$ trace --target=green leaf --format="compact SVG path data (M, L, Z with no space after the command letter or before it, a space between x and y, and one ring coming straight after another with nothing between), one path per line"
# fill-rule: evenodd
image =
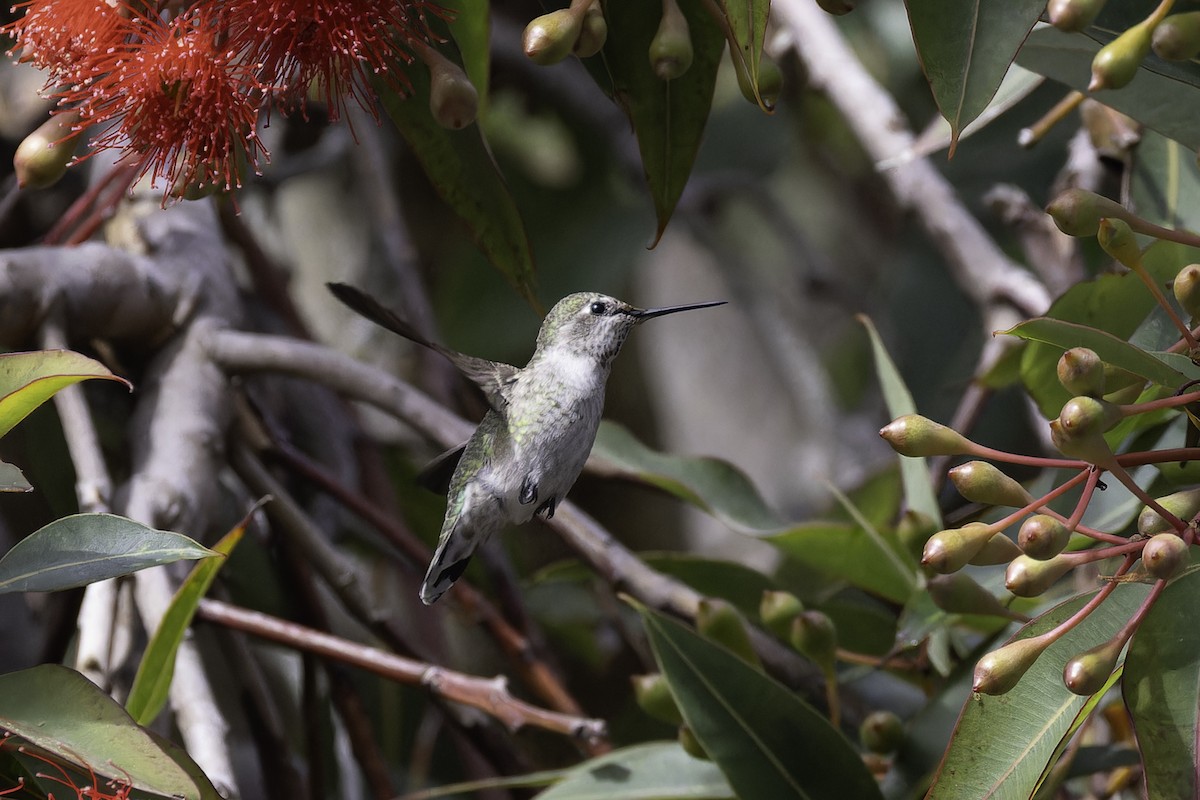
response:
M917 412L912 396L870 319L863 314L856 317L866 329L870 338L878 375L887 409L893 419ZM906 502L910 509L925 514L940 526L942 518L926 459L901 457L900 466Z
M784 553L788 558L817 570L824 575L846 581L859 588L898 603L904 603L912 592L912 578L890 555L881 551L879 542L857 524L832 521L816 521L799 525L762 537Z
M1097 99L1194 151L1200 147L1200 127L1196 127L1194 110L1200 102L1200 73L1193 64L1183 65L1165 62L1151 55L1142 64L1132 82L1119 90L1106 90L1097 94ZM1102 43L1082 34L1064 33L1050 26L1039 26L1029 37L1016 58L1019 64L1079 91L1085 91L1090 80L1092 60L1101 47ZM1108 4L1119 7L1126 3Z
M28 483L20 469L14 465L6 462L0 461L0 492L28 492L33 490L32 485Z
M154 530L127 518L109 514L88 513L68 516L50 523L19 542L0 560L0 593L22 591L53 591L67 589L184 559L198 559L216 555L213 551L178 533Z
M134 787L167 797L176 796L192 800L216 797L215 789L205 780L200 784L182 767L110 697L76 671L61 666L48 664L0 676L0 726L66 762L79 765L109 779L131 780Z
M1017 52L1045 8L1045 3L1038 0L959 0L953 3L942 0L905 0L919 59L939 108L952 129L951 157L962 130L982 113L993 98Z
M642 800L649 797L658 800L703 800L735 797L728 782L716 764L691 757L675 742L653 742L624 748L587 761L571 769L564 780L537 796L539 800Z
M1141 750L1148 798L1152 800L1196 796L1200 791L1195 768L1200 758L1200 746L1197 741L1200 719L1197 702L1200 692L1200 631L1194 623L1195 596L1200 589L1200 571L1191 571L1170 583L1148 613L1132 639L1126 659L1122 684L1125 701L1133 721Z
M881 798L878 786L849 741L822 716L791 691L750 666L724 648L707 641L679 623L643 606L641 612L654 654L687 723L713 761L720 767L738 797L753 798L831 800Z
M472 125L456 132L443 128L434 121L429 110L429 74L424 68L407 71L412 83L412 93L407 99L381 88L379 95L383 107L411 148L438 194L463 221L477 247L526 301L539 308L534 294L535 272L531 246L520 214L488 149L478 125Z
M737 562L706 558L682 552L643 553L638 555L647 565L662 573L682 581L704 596L726 599L748 617L756 618L764 590L778 589L777 585L763 573ZM592 573L584 569L584 575L589 578Z
M150 725L167 701L174 670L176 654L194 615L199 602L206 594L217 574L244 534L248 517L213 546L213 552L223 557L203 560L195 566L180 586L159 623L145 650L125 704L128 712L139 724Z
M680 0L679 7L688 21L694 54L692 64L686 73L672 81L663 81L654 74L647 54L661 18L661 5L640 0L608 0L603 7L609 31L603 54L611 78L614 99L624 108L633 125L657 218L656 241L661 237L690 175L710 111L717 73L725 43L720 27L704 6L703 0Z
M640 442L624 427L608 421L602 421L591 453L600 474L636 480L656 487L700 508L734 529L744 532L757 532L779 529L785 524L767 505L749 479L733 465L720 459L671 456L652 450Z
M114 375L102 364L78 353L60 350L0 354L0 436L4 435L36 408L66 386L85 380L97 378L119 381L132 388L128 381Z
M1010 692L1001 696L971 695L964 705L952 739L927 800L974 798L1027 800L1060 741L1070 729L1089 698L1074 695L1063 686L1062 675L1067 659L1112 637L1136 610L1149 592L1149 586L1139 583L1123 583L1092 613L1048 648ZM1073 598L1053 608L1021 629L1014 639L1040 634L1068 618L1086 602L1090 595Z
M1053 303L1046 315L1051 318L1076 323L1105 331L1119 339L1126 340L1133 336L1157 304L1135 272L1125 272L1120 274L1106 274L1073 286ZM1062 406L1071 397L1057 379L1057 364L1064 347L1033 341L1026 347L1021 360L1022 379L1044 415L1048 418L1057 417ZM1162 283L1171 280L1195 251L1171 243L1157 242L1143 253L1143 264L1154 279Z
M1133 153L1129 206L1137 210L1139 216L1152 222L1173 229L1200 230L1200 170L1197 166L1195 153L1186 149L1177 142L1150 130L1145 130Z
M760 66L770 7L770 0L720 0L721 7L728 22L737 54L744 64L760 108L769 113L773 111L764 101L759 91Z
M1043 317L1039 317L1020 324L1002 333L1017 336L1023 339L1050 344L1062 350L1078 347L1087 347L1096 352L1106 363L1140 376L1156 384L1171 388L1177 388L1189 380L1189 376L1169 364L1168 360L1182 368L1188 359L1163 359L1173 354L1152 354L1113 335L1084 325Z

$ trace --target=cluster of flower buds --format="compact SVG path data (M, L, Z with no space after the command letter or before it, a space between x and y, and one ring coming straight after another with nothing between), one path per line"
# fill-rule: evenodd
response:
M539 65L555 64L573 54L581 58L588 58L600 52L607 39L607 27L599 0L571 0L569 6L537 17L530 21L524 30L523 45L525 55ZM693 63L694 52L689 23L677 0L662 0L662 13L657 30L649 45L647 55L651 69L660 80L668 82L685 75ZM704 12L716 15L721 29L725 31L740 90L750 102L757 104L760 97L766 110L773 108L782 87L782 72L770 58L762 54L758 67L757 92L743 56L734 40L728 23L715 4L705 3ZM846 5L838 0L819 0L834 7ZM843 11L830 13L844 13L850 9L851 3Z
M1171 3L1161 3L1151 15L1123 32L1097 52L1092 63L1092 77L1088 89L1092 91L1123 88L1132 81L1141 63L1152 50L1159 57L1166 60L1185 61L1200 56L1200 12L1191 11L1169 15ZM1063 31L1072 32L1082 31L1093 23L1105 4L1105 0L1050 0L1047 11L1051 24Z
M93 150L117 149L143 173L166 183L168 193L180 195L198 188L233 189L268 156L256 134L258 122L274 104L282 113L307 113L307 100L314 92L323 97L332 119L340 117L351 100L374 113L372 84L377 81L400 94L412 88L404 69L417 58L426 63L431 73L431 111L439 123L458 128L474 119L476 95L462 70L433 49L428 17L445 14L432 0L204 0L168 4L168 12L142 0L30 0L22 4L23 15L2 30L14 40L14 55L47 72L46 93L58 102L57 130L37 130L18 153L17 171L24 186L44 186L61 175L83 130L100 131L91 142Z
M974 689L980 693L1001 694L1012 688L1042 652L1094 610L1126 574L1156 583L1143 606L1113 638L1067 661L1063 682L1073 692L1092 695L1106 684L1122 649L1164 586L1188 561L1200 508L1200 488L1153 499L1130 478L1125 463L1148 463L1115 455L1104 435L1124 418L1164 408L1177 408L1200 399L1200 391L1131 405L1118 402L1142 391L1145 381L1108 365L1092 350L1080 347L1064 351L1057 368L1058 380L1073 396L1050 423L1052 440L1067 459L1050 459L1007 453L977 444L955 431L918 415L901 416L879 432L898 453L907 456L963 456L975 458L950 470L949 476L961 495L974 503L1017 509L993 523L971 522L960 527L932 532L924 545L921 562L932 574L926 584L934 603L951 612L1004 615L1021 619L960 571L964 566L1008 563L1004 581L1009 592L1020 597L1038 597L1075 566L1115 557L1123 559L1112 579L1075 615L1047 632L1012 642L982 657L975 670ZM1123 483L1146 505L1138 518L1138 535L1128 538L1089 527L1081 520L1104 471ZM1078 470L1077 474L1040 498L1033 498L1026 489L994 465L993 461ZM1121 226L1129 223L1102 217L1094 227L1104 241L1104 230L1112 228L1105 249L1128 263L1140 262L1140 253L1128 251ZM1052 501L1077 487L1083 488L1073 513L1066 516L1050 508ZM1191 265L1180 272L1189 276L1175 292L1190 298L1200 274L1200 265ZM1160 462L1198 457L1194 449L1145 454ZM1015 543L1004 531L1020 522ZM1186 312L1194 316L1200 308L1180 300ZM1129 573L1140 557L1140 572Z

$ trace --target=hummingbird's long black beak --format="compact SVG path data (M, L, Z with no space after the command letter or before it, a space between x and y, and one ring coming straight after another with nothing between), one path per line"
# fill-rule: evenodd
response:
M728 301L712 301L700 303L665 307L648 309L631 309L626 312L631 316L639 323L652 318L674 313L717 306L724 305Z

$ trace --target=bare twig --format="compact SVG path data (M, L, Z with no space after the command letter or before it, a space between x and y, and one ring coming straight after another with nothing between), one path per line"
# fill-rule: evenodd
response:
M531 726L578 738L603 737L605 733L604 721L551 712L522 702L509 694L502 678L488 679L468 675L403 657L266 615L210 599L203 599L197 610L198 618L230 627L332 660L356 666L397 682L421 687L437 697L475 707L498 719L512 731Z

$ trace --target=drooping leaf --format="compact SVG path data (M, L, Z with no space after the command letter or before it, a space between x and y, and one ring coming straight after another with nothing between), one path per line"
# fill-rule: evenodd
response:
M133 787L168 797L177 796L191 800L204 800L218 796L206 779L201 785L157 744L148 732L139 727L118 703L77 672L62 666L47 664L0 676L0 726L65 762L79 765L85 772L89 769L106 778L132 782Z
M32 491L33 487L28 482L19 468L12 464L6 462L0 461L0 492L25 492Z
M686 73L671 81L663 81L654 74L647 54L661 18L661 5L640 0L609 0L603 5L609 34L602 54L611 78L614 98L625 110L633 125L657 218L656 243L668 223L690 174L710 111L717 73L725 40L717 23L708 12L702 0L680 0L679 6L688 22L694 52L693 61Z
M562 781L538 795L539 800L642 800L649 797L658 800L716 800L735 797L728 782L714 763L696 759L689 755L675 742L652 742L623 748L587 761L571 769Z
M1151 55L1142 64L1132 82L1121 89L1104 91L1097 94L1097 99L1194 151L1200 147L1200 128L1196 127L1193 110L1200 101L1200 71L1194 63L1164 62ZM1103 43L1086 35L1064 33L1050 26L1039 26L1029 37L1017 57L1018 64L1079 91L1085 91L1091 76L1091 62ZM1110 3L1109 6L1120 7L1126 3Z
M737 796L747 798L828 800L881 798L878 787L848 739L794 693L717 644L711 643L677 622L645 607L639 609L657 660L686 721L700 743L724 773Z
M68 516L54 521L17 543L0 561L0 593L20 591L56 591L75 587L179 560L206 558L217 554L193 540L178 533L154 530L127 518L110 514L87 513Z
M961 131L986 108L994 96L1015 56L1045 7L1041 0L962 0L958 3L939 0L905 0L919 59L940 110L952 128L951 157Z
M85 380L96 378L118 381L133 389L128 381L113 374L102 364L81 354L70 351L52 350L0 354L0 436L4 435L36 408L66 386Z
M180 586L159 623L144 652L126 702L126 710L139 724L149 725L165 705L173 677L176 654L194 615L199 602L206 594L218 572L244 534L248 517L213 546L212 551L222 557L205 559L196 565Z
M652 450L640 442L624 427L604 420L600 426L592 452L596 467L601 474L631 478L652 485L701 508L732 528L745 532L756 532L781 528L784 523L767 505L746 475L729 463L718 459L673 456Z
M1012 690L1001 696L971 695L963 706L953 737L940 766L928 800L947 800L968 797L992 800L1028 799L1061 738L1069 731L1089 698L1073 695L1061 682L1066 660L1112 637L1148 595L1149 586L1139 583L1121 583L1100 606L1043 653ZM1089 597L1085 596L1065 601L1028 624L1014 638L1026 638L1051 629L1079 609Z
M429 74L424 68L408 71L412 84L412 94L405 99L389 91L379 91L382 106L411 148L438 194L464 223L477 247L526 301L538 308L534 294L535 272L532 250L521 216L476 124L454 132L443 128L434 121L429 110Z
M1199 728L1200 720L1200 631L1193 625L1194 599L1200 587L1200 572L1191 571L1168 585L1135 633L1126 658L1122 684L1125 700L1134 724L1144 766L1147 796L1153 800L1181 797L1194 797L1200 790L1195 768L1200 758Z
M761 94L760 87L760 68L771 0L720 0L720 5L729 24L731 35L739 57L744 65L760 107L765 111L772 112L773 108L768 106Z
M893 419L917 412L913 398L871 321L865 316L859 315L858 320L866 329L871 341L877 373L888 412ZM924 514L940 526L942 518L926 459L902 457L899 459L906 503L910 509Z
M1047 313L1048 317L1105 331L1118 339L1129 340L1156 306L1155 300L1135 273L1125 272L1120 274L1107 274L1076 284L1055 301ZM1057 364L1064 347L1032 340L1021 356L1021 375L1025 386L1047 418L1055 418L1070 396L1057 379ZM1146 250L1143 256L1143 263L1150 275L1162 284L1172 279L1194 251L1172 243L1157 242Z
M441 0L440 5L454 15L447 25L461 55L464 69L479 95L481 106L486 105L490 80L490 0Z

